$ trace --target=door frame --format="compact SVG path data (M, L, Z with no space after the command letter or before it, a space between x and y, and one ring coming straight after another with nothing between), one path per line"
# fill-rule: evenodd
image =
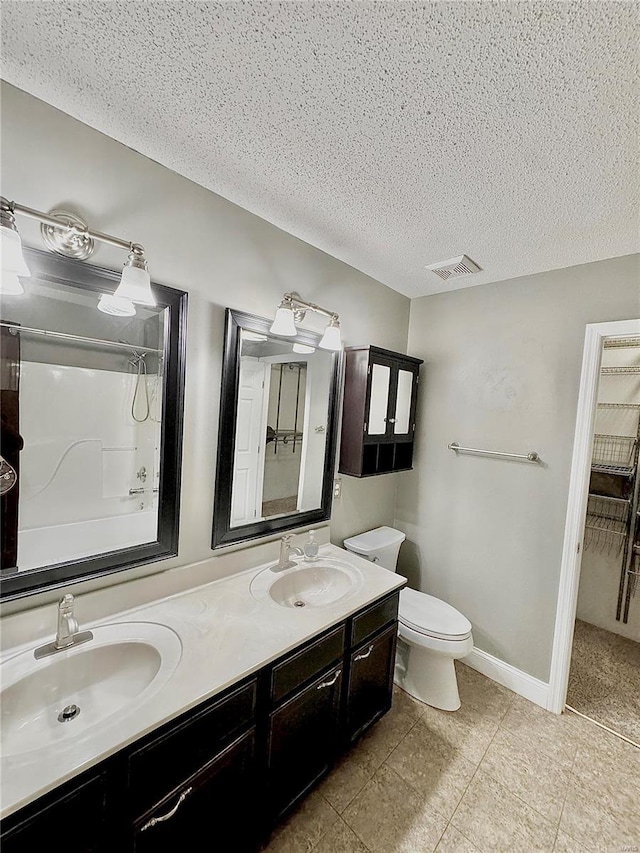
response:
M590 324L586 326L568 498L551 664L547 705L548 710L558 714L564 710L569 677L582 557L582 546L587 504L596 409L603 346L606 339L640 335L640 319Z

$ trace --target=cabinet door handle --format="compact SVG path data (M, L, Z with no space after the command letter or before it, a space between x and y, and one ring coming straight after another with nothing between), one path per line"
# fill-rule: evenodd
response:
M340 676L341 672L339 669L334 675L333 679L326 681L320 683L317 687L318 690L326 688L334 685Z
M173 817L176 813L189 794L192 792L193 788L189 787L182 792L175 805L168 813L160 817L150 819L146 824L142 826L140 833L152 827Z
M396 420L395 418L385 418L386 423L395 424Z
M354 662L360 660L367 659L370 655L374 648L374 644L371 644L368 649L366 653L362 653L355 656L354 661Z

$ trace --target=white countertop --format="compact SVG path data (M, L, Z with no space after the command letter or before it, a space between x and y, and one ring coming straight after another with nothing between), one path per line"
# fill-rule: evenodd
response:
M3 818L186 711L215 695L372 602L406 583L404 578L332 545L323 545L319 556L336 557L360 569L365 582L354 593L332 604L319 608L284 608L267 599L256 600L248 589L254 576L272 562L136 609L118 614L93 625L126 622L154 622L168 626L178 635L182 644L182 657L172 677L147 703L130 705L124 713L116 714L74 738L36 751L0 759L0 814ZM3 658L12 657L30 646L21 646L7 651ZM82 624L81 630L91 629L92 624Z

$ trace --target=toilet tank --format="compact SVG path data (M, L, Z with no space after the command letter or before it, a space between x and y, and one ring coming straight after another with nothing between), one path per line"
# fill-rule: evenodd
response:
M365 558L395 573L400 546L405 539L405 534L400 531L390 527L383 526L349 538L344 540L344 548Z

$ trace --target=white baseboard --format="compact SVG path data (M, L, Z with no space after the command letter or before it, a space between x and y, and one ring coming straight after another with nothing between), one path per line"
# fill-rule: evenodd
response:
M491 679L538 705L546 709L548 704L549 684L542 681L475 647L467 657L463 658L462 662Z

